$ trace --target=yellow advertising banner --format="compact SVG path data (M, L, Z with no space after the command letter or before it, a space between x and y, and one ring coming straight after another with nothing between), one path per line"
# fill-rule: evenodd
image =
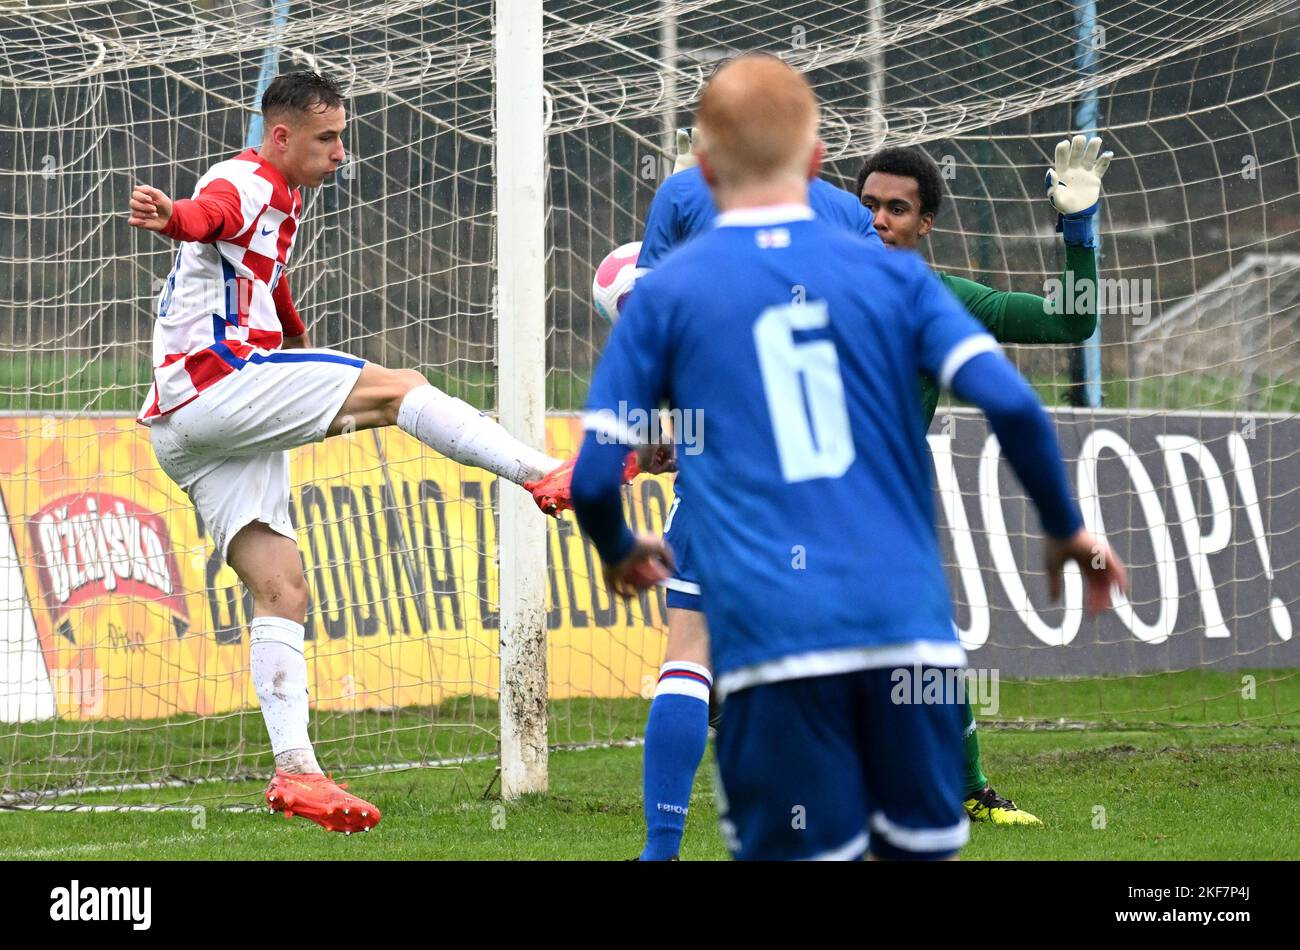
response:
M252 603L231 569L222 562L188 498L156 464L145 428L126 418L0 418L0 488L60 718L155 718L181 713L210 714L257 705L248 670L248 625ZM437 456L397 429L339 436L292 453L292 515L310 591L306 646L313 705L338 710L428 705L466 693L496 695L499 614L495 494L519 488ZM562 520L548 519L548 667L552 697L642 695L662 655L665 614L662 590L627 600L611 598L600 579L599 559L567 512ZM672 499L671 479L642 476L627 490L626 509L635 529L660 531ZM547 424L549 450L562 457L575 451L581 434L573 417L552 417Z

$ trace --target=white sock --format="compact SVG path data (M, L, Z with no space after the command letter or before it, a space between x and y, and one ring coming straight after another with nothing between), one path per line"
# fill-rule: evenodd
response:
M255 617L251 622L250 649L251 672L275 758L277 767L291 773L317 773L321 771L314 755L308 731L309 721L307 670L303 649L305 631L303 625L280 617Z
M504 427L464 401L449 396L431 385L417 387L407 394L399 408L397 424L401 429L452 460L487 470L518 484L537 479L559 465L558 461L514 438Z

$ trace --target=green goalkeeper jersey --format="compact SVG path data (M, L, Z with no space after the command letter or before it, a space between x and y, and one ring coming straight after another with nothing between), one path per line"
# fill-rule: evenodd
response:
M996 290L976 282L940 273L939 278L975 318L979 320L999 342L1008 344L1079 343L1091 337L1097 325L1095 283L1097 276L1095 252L1092 248L1066 243L1066 259L1062 282L1065 289L1091 283L1094 293L1082 296L1087 306L1074 313L1075 307L1067 302L1064 294L1055 303L1040 295ZM931 378L922 376L921 384L924 425L927 431L935 413L939 397L939 388Z

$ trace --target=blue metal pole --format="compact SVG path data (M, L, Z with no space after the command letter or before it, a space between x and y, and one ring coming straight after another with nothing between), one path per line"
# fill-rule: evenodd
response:
M256 148L261 144L264 133L262 116L260 110L260 101L267 87L277 74L280 54L279 40L288 20L290 4L289 0L271 0L271 25L270 40L263 52L258 79L253 99L254 105L257 109L250 119L247 133L246 148Z
M1076 34L1074 65L1080 75L1088 76L1096 73L1102 36L1095 0L1073 0ZM1097 330L1082 346L1082 378L1075 381L1082 384L1083 405L1099 408L1102 402L1100 337L1101 339L1101 315L1099 311ZM1099 118L1099 97L1096 89L1090 89L1074 105L1074 130L1087 134L1096 132ZM1097 215L1090 222L1096 247L1099 271L1102 254L1097 225ZM1100 293L1096 297L1100 304Z

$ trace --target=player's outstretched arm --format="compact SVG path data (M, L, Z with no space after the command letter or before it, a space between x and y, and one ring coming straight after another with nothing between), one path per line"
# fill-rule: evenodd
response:
M665 542L655 534L633 534L624 520L621 491L628 446L609 440L603 440L597 432L589 431L580 450L571 481L572 503L579 525L591 539L601 557L606 584L616 594L627 596L668 579L673 571L672 554Z
M1078 563L1085 582L1085 608L1090 613L1097 613L1111 605L1111 589L1126 590L1126 572L1122 562L1103 541L1086 530L1072 493L1052 426L1035 393L1000 353L983 352L962 363L949 383L954 394L982 408L1005 456L1037 508L1048 539L1045 565L1053 599L1060 597L1062 568L1069 560Z
M624 518L621 493L629 449L650 440L650 432L629 430L627 420L638 415L646 419L665 394L664 368L668 362L665 351L672 336L661 323L668 312L652 273L631 297L626 312L615 327L595 372L583 419L587 432L574 467L571 483L572 505L580 527L594 543L604 564L607 583L616 593L625 594L657 584L671 576L672 556L666 545L654 535L633 535Z
M132 226L155 232L178 241L209 242L229 239L243 231L244 223L240 194L234 184L222 179L215 179L207 184L194 199L171 200L159 189L143 185L137 186L132 193L128 223Z
M1078 135L1057 144L1055 166L1046 173L1046 194L1058 218L1057 228L1065 239L1065 262L1058 289L1048 296L1028 293L999 291L959 278L948 278L949 285L960 297L968 310L990 329L1000 342L1017 344L1063 344L1083 342L1092 336L1097 326L1097 265L1092 222L1100 206L1101 181L1114 154L1101 151L1101 138Z
M1058 143L1055 150L1055 164L1045 175L1046 196L1058 215L1057 231L1062 233L1065 244L1065 267L1060 279L1061 287L1054 307L1045 306L1039 313L1045 332L1058 338L1048 342L1081 342L1091 337L1096 328L1098 308L1096 246L1094 220L1100 208L1102 180L1113 158L1112 151L1103 151L1101 138L1076 135Z

